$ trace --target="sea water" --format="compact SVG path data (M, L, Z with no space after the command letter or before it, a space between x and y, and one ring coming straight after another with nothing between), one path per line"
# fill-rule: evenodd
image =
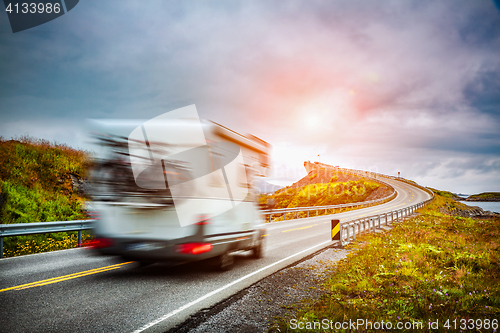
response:
M459 201L469 206L476 206L481 208L485 211L489 211L493 212L500 213L500 202L493 202L475 201Z

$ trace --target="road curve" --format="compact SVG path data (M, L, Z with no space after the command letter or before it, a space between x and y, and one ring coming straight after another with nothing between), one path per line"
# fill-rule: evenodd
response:
M266 256L259 260L252 259L245 253L237 254L234 269L223 273L213 271L204 263L192 263L174 267L158 264L140 268L137 263L120 261L111 257L96 257L87 249L74 249L12 258L0 259L0 332L164 332L182 322L201 309L209 307L270 274L330 244L330 219L335 218L345 221L403 208L430 199L430 194L410 184L390 179L383 179L395 188L398 194L395 199L382 205L331 215L272 223L268 226Z

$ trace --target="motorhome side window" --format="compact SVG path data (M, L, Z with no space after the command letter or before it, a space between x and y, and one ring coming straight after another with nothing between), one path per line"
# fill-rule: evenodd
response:
M91 177L92 189L91 194L94 201L121 201L134 202L139 200L157 204L168 205L173 205L170 191L167 183L162 175L162 164L153 162L149 160L143 161L147 166L142 173L135 178L132 169L128 152L127 139L122 137L102 136L97 137L101 146L108 150L106 157L95 161L91 173ZM170 167L170 172L175 172L179 174L179 177L186 177L185 171L180 168L174 168ZM162 182L161 186L150 186L152 182ZM144 186L138 186L139 183Z
M237 184L241 187L250 188L251 184L250 182L252 173L248 165L242 163L237 158L241 153L240 147L236 144L229 142L213 142L210 144L211 158L211 162L214 167L213 171L223 168L228 171L234 168L237 179Z

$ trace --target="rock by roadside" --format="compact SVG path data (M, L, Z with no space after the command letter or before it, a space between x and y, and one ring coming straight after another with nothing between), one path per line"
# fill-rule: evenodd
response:
M321 281L329 262L334 262L346 257L348 251L344 249L337 249L329 247L324 249L320 252L305 258L300 262L273 274L211 308L201 311L190 319L179 326L167 332L186 332L193 333L216 332L224 333L229 332L243 333L266 332L270 327L270 320L275 317L287 315L294 307L304 299L316 299L321 293L318 286Z
M71 180L73 191L77 193L79 195L86 195L88 196L91 189L91 187L90 183L87 179L83 179L78 176L78 175L71 173L70 172L69 176Z

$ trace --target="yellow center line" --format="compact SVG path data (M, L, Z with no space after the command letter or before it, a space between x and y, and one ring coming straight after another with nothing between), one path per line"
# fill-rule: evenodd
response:
M268 235L270 234L265 234L260 237L263 237L270 236Z
M62 276L52 278L25 284L7 288L0 290L0 292L11 290L21 290L29 288L41 286L64 281L85 276L111 270L120 268L125 265L133 262L134 261L127 262L103 267L85 271L80 272Z
M306 229L317 225L319 224L316 224L308 226L292 229L281 231L284 232L285 232L297 230Z

